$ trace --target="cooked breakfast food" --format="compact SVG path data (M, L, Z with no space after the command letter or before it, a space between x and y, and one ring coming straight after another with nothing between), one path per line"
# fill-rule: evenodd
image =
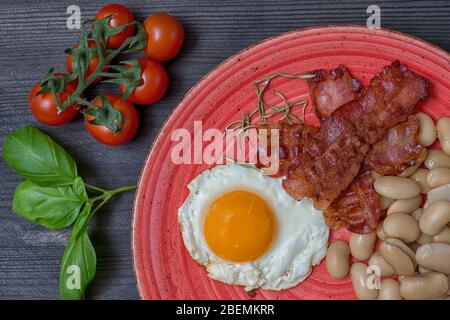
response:
M190 194L179 209L178 218L185 246L194 260L205 266L210 277L225 283L244 286L247 291L257 288L273 290L281 290L295 286L309 275L312 267L320 262L326 255L329 230L320 211L314 208L310 199L297 201L285 193L281 185L281 180L264 176L260 171L234 164L216 166L198 175L189 185Z
M202 173L189 184L190 194L179 211L179 220L185 245L193 258L199 263L206 266L209 276L225 283L243 285L248 290L258 288L278 290L292 287L304 280L325 255L323 250L328 238L328 226L332 231L344 227L351 232L349 243L341 239L331 242L326 255L326 268L332 278L341 279L350 276L357 299L397 300L402 299L448 299L450 264L450 118L441 118L437 123L427 114L414 111L420 101L427 98L427 80L396 61L373 77L368 86L364 88L343 65L330 72L318 70L309 75L287 77L307 79L314 112L319 120L320 126L290 121L268 122L264 112L258 109L263 121L252 125L251 116L245 119L240 128L277 129L279 136L279 171L269 178L257 170L235 164L215 167ZM267 155L271 148L269 135L267 143L258 145L259 154ZM379 284L367 285L371 278L371 270L376 272ZM257 88L258 108L266 106L261 100L262 93ZM442 149L430 148L438 136ZM289 105L281 94L286 106L284 119L289 119ZM258 162L256 168L264 168L270 164ZM264 89L272 77L264 79ZM245 218L240 217L240 212L246 212ZM357 261L351 265L351 257Z
M320 120L331 115L335 110L349 102L357 99L361 89L361 85L359 81L351 77L350 73L344 65L340 65L338 68L330 72L326 72L325 70L319 70L312 72L315 76L308 80L310 90L310 94L313 104L314 112Z
M333 231L342 227L346 227L349 231L359 233L369 233L376 229L378 225L386 213L380 208L380 195L376 193L373 187L374 180L370 172L367 171L358 175L348 187L342 192L340 196L336 199L324 210L324 214L327 224Z
M327 208L353 180L359 172L363 160L371 145L381 139L389 129L406 120L421 99L425 99L427 95L427 83L424 78L412 72L397 61L385 68L371 80L369 87L363 89L361 95L356 99L336 109L331 115L322 122L318 133L324 145L323 152L319 157L307 162L303 162L298 166L289 170L286 178L283 182L283 186L290 195L299 200L306 196L312 198L316 207L322 209ZM333 184L327 183L333 180Z
M367 235L367 241L363 241L364 235L352 233L349 244L351 256L360 261L364 261L370 256L367 266L378 270L378 277L398 276L398 279L382 279L379 286L371 289L361 287L360 281L364 281L366 275L360 274L365 266L359 262L352 265L350 273L357 299L399 300L436 299L449 299L450 245L450 186L446 170L450 164L450 158L444 151L437 149L425 149L435 142L437 129L432 118L422 113L409 116L408 120L389 130L384 138L372 146L364 163L371 171L373 182L373 189L381 197L379 208L387 213L386 217L378 226L375 235L381 242L378 246L373 240L373 233ZM336 269L348 269L348 258L340 261L340 266L326 266L330 276L340 279L346 275L336 275ZM327 261L335 256L334 241L328 249ZM423 203L422 194L426 195L427 201ZM361 202L365 199L362 195Z
M408 168L415 165L417 157L421 154L424 147L418 142L419 126L418 116L415 114L408 117L408 120L390 129L384 137L372 146L366 157L363 165L369 170L373 170L382 175L396 175Z

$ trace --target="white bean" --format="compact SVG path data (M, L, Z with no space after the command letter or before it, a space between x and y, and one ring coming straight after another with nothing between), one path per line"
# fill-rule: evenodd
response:
M406 213L397 212L391 214L386 217L383 223L383 229L386 234L391 237L397 238L407 243L411 243L418 239L420 235L420 231L419 226L415 218L410 215Z
M446 184L437 188L431 189L427 194L427 200L423 207L425 209L427 209L429 205L439 200L446 200L450 201L450 184Z
M349 270L349 255L350 251L348 246L346 242L341 240L335 240L328 248L326 259L326 265L328 273L334 278L340 279L344 277L348 274Z
M427 269L428 269L444 273L445 274L450 274L450 245L445 243L431 243L429 244L425 244L419 247L416 252L415 257L418 264Z
M434 122L432 118L426 114L421 112L417 113L417 114L420 126L419 135L418 133L417 140L422 146L427 147L434 143L435 140L437 135L436 131L436 127Z
M450 168L434 168L429 171L427 175L427 183L430 188L435 188L448 184L450 184Z
M350 269L350 275L355 293L359 300L377 300L379 290L375 288L369 289L367 285L369 276L372 274L367 273L367 266L363 263L358 262L353 264Z
M433 242L437 243L441 242L442 243L446 243L450 244L450 227L446 226L440 233L432 237Z
M409 199L395 200L389 207L387 211L387 215L389 215L396 212L411 213L418 209L422 201L422 197L420 194L415 197Z
M421 193L427 193L430 189L430 188L427 183L427 175L429 171L429 170L421 168L420 167L417 171L412 174L409 178L415 181L420 185L421 189Z
M383 223L380 223L377 228L376 233L378 238L382 240L384 240L388 238L388 237L384 231L383 228Z
M384 259L388 264L392 266L396 273L400 275L413 275L415 268L415 264L410 255L414 255L410 248L405 245L406 249L391 243L387 242L389 240L398 240L390 238L381 244L379 249L380 253ZM409 249L409 254L405 251Z
M450 201L444 200L439 200L434 202L428 207L424 211L419 221L419 226L421 231L426 234L430 236L434 236L441 232L448 223L450 223Z
M436 126L437 132L441 146L442 150L446 153L450 155L450 118L446 117L442 117L437 121Z
M422 276L411 276L405 277L400 280L400 293L404 299L409 300L422 300L433 299L439 297L448 291L448 284L446 276L441 273L433 272L427 274Z
M393 279L385 279L381 281L380 293L379 291L378 301L379 300L402 300L402 297L400 293L400 286L399 282Z
M440 167L443 168L450 168L450 156L446 154L446 153L439 149L430 149L428 152L427 158L425 159L424 164L429 170Z
M395 270L386 262L378 250L372 254L368 262L369 267L370 266L377 266L380 270L380 276L389 276L395 274Z
M374 187L377 193L383 196L394 199L408 199L417 196L421 191L420 185L415 181L411 179L401 177L393 176L384 176L374 181Z
M352 233L349 242L350 251L352 256L357 259L363 261L368 259L372 255L375 242L377 238L376 234L377 233L373 232L368 234L362 234Z

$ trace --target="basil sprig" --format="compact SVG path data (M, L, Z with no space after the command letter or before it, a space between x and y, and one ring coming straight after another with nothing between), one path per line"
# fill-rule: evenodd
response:
M72 157L59 145L47 135L35 128L28 126L17 130L8 136L4 141L2 154L5 162L26 180L17 187L14 195L12 207L13 211L30 221L51 229L59 229L73 225L71 237L66 247L61 261L60 280L60 295L62 299L83 299L86 286L93 280L96 269L96 254L88 235L88 224L92 216L115 194L136 188L133 186L127 186L112 190L108 190L85 183L78 175L76 164ZM97 194L91 197L87 194L87 189Z

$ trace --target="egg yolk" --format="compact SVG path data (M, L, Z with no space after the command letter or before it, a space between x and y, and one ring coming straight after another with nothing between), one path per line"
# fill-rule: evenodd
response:
M274 238L276 231L276 225L274 213L267 203L259 196L253 193L245 191L234 191L225 194L213 202L210 206L205 218L204 233L206 241L212 251L220 257L226 260L234 262L242 262L255 260L266 252L269 248Z

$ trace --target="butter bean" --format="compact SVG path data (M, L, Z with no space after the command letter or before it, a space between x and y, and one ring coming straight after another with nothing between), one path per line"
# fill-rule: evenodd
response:
M367 266L363 263L358 262L353 264L350 269L350 275L355 293L359 300L376 300L378 296L379 290L375 288L371 289L368 288L368 278L372 275L367 272Z
M386 217L383 223L383 229L386 234L391 237L397 238L407 243L411 243L418 239L420 235L420 231L419 226L416 220L410 214L397 212L391 214Z
M415 181L411 179L401 177L393 176L384 176L374 181L374 187L377 193L383 196L394 199L408 199L417 196L421 191L420 185Z
M426 158L424 161L424 165L429 169L440 168L450 168L450 156L446 154L446 153L439 149L430 149Z
M400 282L400 293L403 298L407 300L424 300L433 299L441 296L448 291L448 284L446 276L441 273L431 272L425 275L410 276L403 278Z
M391 213L400 212L407 213L409 214L413 212L417 209L418 209L422 201L422 197L420 194L410 199L394 200L387 210L387 215L390 215Z
M362 261L368 259L372 255L375 242L377 238L376 234L377 233L373 232L368 234L362 234L352 233L349 242L350 251L352 256L357 259Z
M446 153L450 155L450 118L447 117L443 117L438 120L436 124L437 134L438 135L442 150Z
M400 286L399 282L393 279L385 279L381 281L381 286L378 297L378 300L402 300L402 297L400 293Z
M337 240L332 243L328 248L326 259L326 265L328 273L334 278L340 279L348 275L349 269L349 255L350 251L348 246L346 242L341 240Z
M425 244L419 247L416 252L415 257L418 264L427 269L428 269L444 273L445 274L450 274L450 245L445 243L432 243L430 244Z
M417 113L418 118L420 127L419 133L417 137L417 140L422 146L427 147L433 144L436 139L437 133L435 124L432 118L426 114L421 112Z

